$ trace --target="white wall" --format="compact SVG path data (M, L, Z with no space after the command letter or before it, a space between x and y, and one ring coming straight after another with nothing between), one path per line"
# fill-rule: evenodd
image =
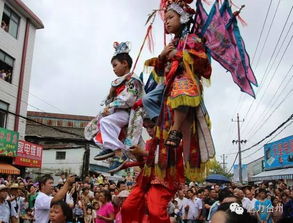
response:
M9 111L15 113L16 109L16 105L20 72L22 55L23 45L25 33L26 23L26 18L19 13L14 8L9 5L20 17L20 22L17 39L7 32L0 28L0 49L15 59L11 84L5 81L0 79L0 100L1 100L9 104ZM27 112L28 94L30 82L32 61L33 55L35 36L36 29L30 24L29 33L29 39L25 66L24 77L23 89L22 96L22 100L20 112L21 115L26 116ZM26 124L25 120L20 118L19 129L20 139L24 139L25 129ZM14 129L15 115L8 115L7 125L6 128L12 130ZM2 21L2 18L4 6L4 0L0 0L0 21Z
M89 163L92 164L98 165L106 167L110 166L109 165L109 164L106 160L102 161L98 161L94 160L94 158L98 153L102 151L103 150L101 150L96 147L90 146L90 157L89 161L90 159Z
M81 170L83 162L84 148L81 148L77 149L68 149L64 150L56 149L43 150L42 166L41 171L42 172L51 172L55 173L62 172L66 172L76 174L79 176L81 175ZM65 160L56 160L56 154L57 150L59 152L66 152L66 156Z
M68 172L79 175L77 176L80 176L83 163L84 150L86 150L83 148L80 148L76 149L68 149L64 150L56 149L43 150L42 166L41 171L43 173L47 173L51 172L52 173ZM90 147L90 164L94 164L103 166L108 167L109 164L105 161L97 161L93 159L97 154L100 150L95 147ZM66 152L66 159L64 160L56 160L56 153L57 151L62 152Z

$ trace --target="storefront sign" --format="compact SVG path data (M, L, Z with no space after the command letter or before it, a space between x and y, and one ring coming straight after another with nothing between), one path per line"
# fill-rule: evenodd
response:
M41 168L42 162L42 155L43 147L39 145L34 144L21 140L19 140L17 154L17 156L14 161L14 164L17 165L29 167L34 167Z
M1 128L0 129L0 156L7 156L14 157L16 156L18 141L19 133L7 129Z
M265 167L266 170L270 169L274 169L288 167L293 166L293 136L289 136L280 140L264 145L264 149Z

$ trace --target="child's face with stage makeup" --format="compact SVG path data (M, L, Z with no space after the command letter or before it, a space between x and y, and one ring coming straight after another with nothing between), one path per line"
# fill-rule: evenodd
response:
M128 64L125 60L120 62L119 60L115 59L111 62L113 69L114 72L118 77L123 76L129 72Z
M165 27L168 33L171 34L175 34L175 35L179 34L181 25L180 20L180 15L174 11L172 10L168 10L165 16Z

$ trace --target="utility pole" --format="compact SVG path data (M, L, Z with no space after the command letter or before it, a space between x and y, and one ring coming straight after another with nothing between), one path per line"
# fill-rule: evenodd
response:
M228 156L224 154L220 157L222 158L222 163L221 163L223 166L224 172L226 170L226 166L227 162L226 164L225 160L227 157Z
M244 143L244 144L248 141L246 140L241 140L240 131L240 122L244 122L244 119L240 121L239 117L239 113L237 113L237 120L235 121L232 119L232 123L233 122L237 122L238 134L238 140L234 140L232 141L233 145L234 143L238 144L238 148L239 164L239 181L242 185L243 182L242 177L242 168L241 151L241 144Z
M82 180L83 179L88 175L89 171L89 165L90 151L90 147L88 143L86 143L85 146L85 150L83 158L82 176Z

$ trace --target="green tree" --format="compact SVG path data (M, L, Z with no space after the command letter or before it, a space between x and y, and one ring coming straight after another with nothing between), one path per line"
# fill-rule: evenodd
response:
M213 174L220 174L225 176L230 179L234 176L232 175L234 174L228 173L228 171L224 169L218 161L214 160L215 161L212 161L210 168L208 172L208 175Z

